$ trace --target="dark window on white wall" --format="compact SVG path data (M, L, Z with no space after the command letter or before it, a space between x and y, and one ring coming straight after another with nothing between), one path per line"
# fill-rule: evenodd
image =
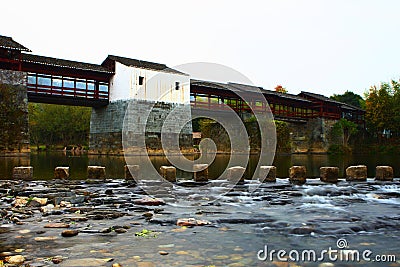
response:
M180 82L175 82L175 90L179 90L180 88Z
M143 76L139 76L139 85L143 85L144 79L144 77Z

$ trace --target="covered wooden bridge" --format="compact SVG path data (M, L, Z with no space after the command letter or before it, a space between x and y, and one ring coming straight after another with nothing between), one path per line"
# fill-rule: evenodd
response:
M111 78L115 75L115 68L106 64L100 65L67 60L29 54L30 50L9 37L0 36L0 69L22 71L27 73L26 81L28 100L34 102L68 105L73 105L97 107L108 105L110 93L109 87ZM211 111L221 111L229 107L241 114L250 113L254 111L271 111L276 119L288 121L305 122L309 119L317 117L331 119L345 118L364 126L364 117L365 111L359 108L333 100L322 95L307 92L303 92L298 95L277 92L254 86L235 83L220 83L207 81L191 80L190 91L192 109L207 109ZM238 95L244 95L251 100L248 104ZM259 97L266 99L267 103ZM269 104L269 110L265 107Z
M115 73L100 65L79 62L29 54L30 50L22 45L16 42L11 37L0 36L0 69L22 71L27 73L26 85L27 87L28 101L33 102L67 105L90 106L95 107L108 105L109 93L109 80Z
M357 107L336 101L324 96L307 92L303 92L298 95L277 92L254 86L235 83L223 83L195 80L191 80L191 104L193 109L206 109L220 111L226 110L230 108L241 114L248 113L254 111L271 111L276 119L286 121L301 122L305 122L309 119L321 117L322 118L339 120L341 118L345 118L358 124L364 125L364 119L365 111ZM246 95L246 98L251 100L247 103L237 95ZM269 105L269 110L266 108L266 102L259 98L262 95Z

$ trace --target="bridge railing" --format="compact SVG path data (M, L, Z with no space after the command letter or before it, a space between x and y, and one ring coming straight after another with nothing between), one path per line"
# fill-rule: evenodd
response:
M28 73L27 78L27 89L28 93L33 93L52 96L59 96L79 98L96 99L109 99L109 84L105 82L87 79L82 79L70 77L49 75L36 73Z
M211 110L218 110L222 111L231 109L237 112L246 112L250 113L254 111L255 112L262 112L267 111L266 106L259 106L256 104L250 106L246 104L236 103L234 105L215 102L200 101L192 100L191 103L192 108L204 109ZM340 114L330 113L326 113L321 114L319 111L311 109L306 109L298 110L294 107L287 107L287 109L278 109L270 108L271 111L275 116L291 118L306 119L315 118L321 116L332 118L340 118Z

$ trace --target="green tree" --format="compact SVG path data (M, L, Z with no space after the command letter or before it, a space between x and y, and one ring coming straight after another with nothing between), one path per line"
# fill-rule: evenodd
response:
M358 125L346 119L343 118L336 122L333 127L332 130L333 135L341 139L342 144L341 144L344 148L348 148L349 147L349 143L350 137L357 133L358 131L357 126Z
M277 147L277 151L280 152L285 153L289 153L291 152L291 148L290 131L288 124L284 121L274 120L274 121L276 128Z
M41 135L43 131L44 130L40 127L45 125L39 123L40 117L40 106L37 104L33 103L29 103L28 107L29 121L30 141L31 145L36 145L37 149L39 149L40 141L42 137Z
M367 128L371 133L375 135L379 138L385 130L389 130L393 133L398 135L400 131L400 106L400 89L399 83L395 81L391 81L390 83L383 83L379 86L372 86L369 91L366 95L366 118Z
M392 103L392 110L393 118L391 126L393 127L389 128L392 130L395 136L400 136L400 82L395 81L391 81L392 90L393 94Z
M40 144L45 144L46 146L61 145L65 146L70 145L83 145L88 143L88 137L90 129L90 122L91 108L85 107L66 106L58 105L41 104L29 103L29 121L31 136L31 143L37 146Z
M329 97L334 100L348 104L361 108L365 108L365 101L361 96L350 91L347 91L343 94L334 94L333 96Z
M288 92L286 88L281 85L277 85L275 88L275 91L281 93L287 93Z

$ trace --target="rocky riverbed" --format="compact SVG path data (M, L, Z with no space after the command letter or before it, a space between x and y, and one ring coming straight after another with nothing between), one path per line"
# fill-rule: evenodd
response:
M400 266L400 182L398 178L391 182L377 182L371 179L361 183L350 183L342 180L337 184L326 184L316 180L310 180L304 185L291 185L287 179L280 179L275 183L260 184L255 181L248 181L223 194L227 181L214 181L206 187L188 181L160 189L158 181L143 181L139 184L129 181L115 179L102 181L89 180L17 181L6 180L0 181L0 266L136 266L140 267L159 266L364 266ZM257 254L267 246L271 250L300 250L312 249L318 251L331 247L338 250L337 239L346 240L347 246L343 249L363 251L369 249L374 255L394 255L396 260L384 263L370 262L362 259L358 262L333 261L326 258L324 263L311 261L283 262L277 258L260 260ZM157 198L150 197L145 192L157 192Z

